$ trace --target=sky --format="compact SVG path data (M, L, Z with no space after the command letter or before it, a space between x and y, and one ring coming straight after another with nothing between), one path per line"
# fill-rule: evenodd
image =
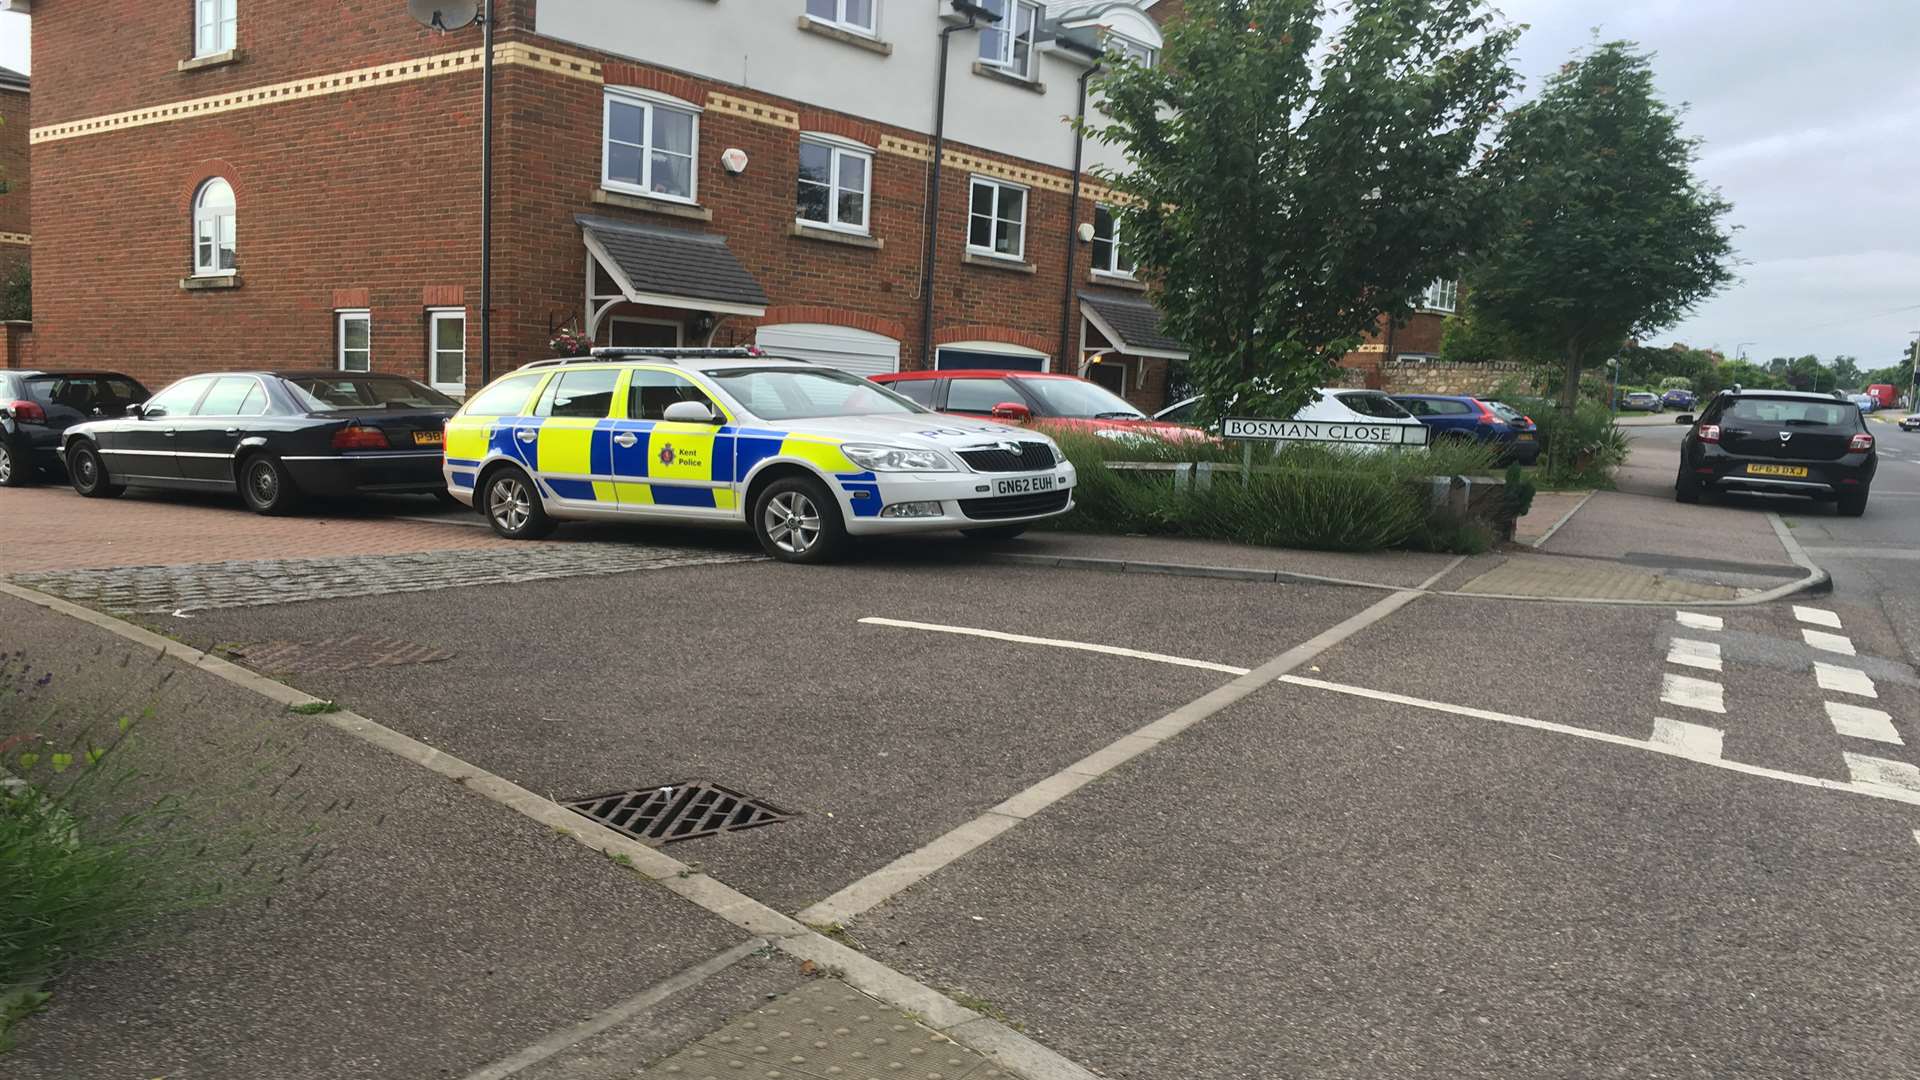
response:
M1508 18L1528 26L1514 57L1530 92L1594 35L1634 40L1654 52L1658 85L1668 101L1690 103L1683 128L1704 141L1696 171L1732 201L1740 280L1650 343L1682 342L1750 357L1852 354L1868 369L1897 362L1920 327L1920 65L1911 54L1920 34L1920 4L1903 0L1498 0ZM30 72L26 15L0 14L0 66Z

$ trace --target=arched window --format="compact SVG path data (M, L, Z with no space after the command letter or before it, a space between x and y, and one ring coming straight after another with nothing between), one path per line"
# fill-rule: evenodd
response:
M196 193L193 206L194 248L194 276L232 275L236 269L236 204L231 186L223 179L216 177L205 182Z

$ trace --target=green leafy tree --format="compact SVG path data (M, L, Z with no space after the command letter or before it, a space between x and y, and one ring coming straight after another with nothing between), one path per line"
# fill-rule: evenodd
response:
M32 317L31 271L29 262L21 261L5 277L0 277L0 321L30 321Z
M1124 201L1121 226L1141 272L1152 284L1168 330L1188 344L1188 372L1211 417L1231 406L1285 414L1305 403L1332 365L1385 316L1407 315L1412 297L1456 264L1486 231L1492 210L1480 138L1516 79L1506 59L1519 30L1502 25L1482 0L1187 0L1184 17L1170 24L1158 66L1117 63L1099 81L1107 123L1089 123L1090 135L1124 149L1127 167L1104 176ZM1349 18L1329 32L1335 5Z
M1721 385L1716 389L1724 389L1737 385L1747 389L1788 389L1785 378L1769 369L1743 360L1732 360L1720 366Z
M1731 238L1721 221L1732 207L1691 173L1698 143L1681 135L1678 114L1656 96L1649 56L1627 41L1599 44L1549 79L1540 97L1513 112L1502 129L1495 162L1509 217L1475 270L1476 303L1502 321L1556 351L1562 362L1560 404L1573 408L1582 371L1633 337L1645 337L1670 324L1731 281Z
M1838 387L1844 389L1861 389L1867 384L1862 381L1863 373L1858 365L1857 358L1843 354L1834 357L1831 365Z
M1439 358L1446 363L1476 363L1499 362L1537 363L1547 359L1533 343L1492 316L1478 309L1473 302L1471 292L1464 290L1456 313L1444 320Z

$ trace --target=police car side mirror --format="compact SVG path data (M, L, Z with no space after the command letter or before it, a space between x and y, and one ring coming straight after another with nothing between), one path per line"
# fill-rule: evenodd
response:
M701 402L689 401L677 401L667 406L662 415L664 421L701 424L718 424L720 420L709 406Z

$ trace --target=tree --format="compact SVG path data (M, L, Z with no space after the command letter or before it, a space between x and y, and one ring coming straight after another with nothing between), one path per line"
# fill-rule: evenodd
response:
M1444 321L1439 352L1440 360L1447 363L1517 362L1533 363L1545 359L1534 344L1474 306L1471 292L1464 289L1457 311Z
M1125 149L1127 168L1103 176L1122 199L1120 227L1141 274L1151 283L1167 329L1190 348L1189 372L1209 416L1250 406L1285 416L1306 402L1334 363L1385 316L1406 316L1418 291L1451 271L1491 221L1487 182L1476 159L1490 118L1516 79L1506 60L1518 30L1499 25L1483 0L1354 0L1340 5L1350 16L1330 44L1322 40L1330 0L1187 0L1184 17L1170 24L1158 66L1112 61L1099 83L1108 123L1086 125L1090 135Z
M1862 380L1863 374L1855 357L1843 354L1835 356L1831 364L1838 387L1845 389L1860 389L1866 385Z
M1728 388L1737 385L1747 389L1788 389L1785 379L1768 369L1743 360L1732 360L1720 366L1721 388Z
M0 278L0 321L31 321L32 315L31 273L30 262L23 260L15 265L11 271Z
M1539 98L1513 111L1500 133L1495 166L1507 212L1505 225L1473 272L1480 308L1555 350L1563 361L1561 405L1573 408L1582 370L1632 337L1646 337L1675 321L1731 281L1731 238L1720 222L1732 206L1691 175L1697 142L1681 136L1677 112L1656 98L1649 56L1627 41L1599 44L1550 78Z

